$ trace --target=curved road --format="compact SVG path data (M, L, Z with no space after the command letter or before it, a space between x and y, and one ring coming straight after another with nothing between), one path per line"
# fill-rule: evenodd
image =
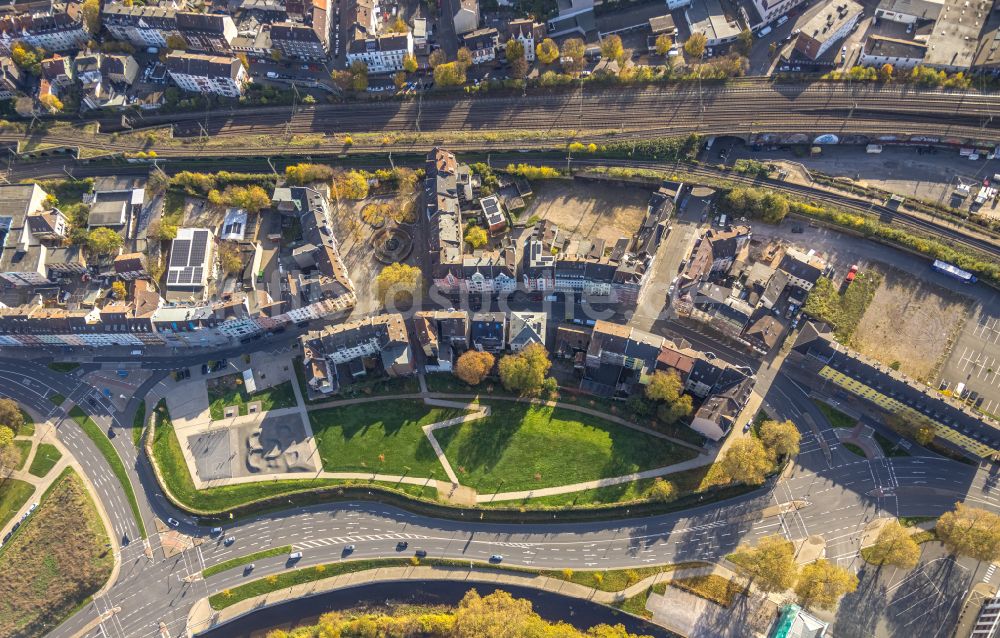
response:
M993 509L1000 507L977 468L938 457L906 457L867 462L840 447L826 420L791 375L777 373L765 400L774 414L800 422L803 412L810 415L832 451L829 463L814 433L803 432L802 452L788 477L754 494L677 513L632 520L570 524L505 525L431 519L393 508L367 503L330 504L269 515L228 525L224 535L237 537L229 548L166 503L143 454L137 454L128 431L140 398L166 382L167 369L198 363L217 353L144 360L142 365L154 374L134 395L123 413L110 413L101 402L88 403L98 392L78 377L99 364L85 364L79 373L66 375L53 372L38 362L0 357L0 392L55 420L59 438L70 448L98 490L118 536L127 535L131 542L121 549L121 572L110 590L52 632L53 636L73 636L101 613L114 608L115 613L86 635L95 637L142 638L159 634L182 636L190 606L197 599L246 580L240 567L203 580L184 581L207 566L272 546L291 545L305 554L298 567L341 560L345 544L357 546L351 558L396 557L396 542L407 540L410 552L419 547L434 557L484 560L494 553L503 554L505 564L550 568L598 569L720 558L742 542L779 532L795 538L822 533L828 541L827 556L846 566L856 564L860 534L869 520L880 515L937 515L964 498ZM45 398L55 392L68 396L105 428L110 426L122 434L111 439L126 465L149 536L149 551L143 546L122 489L96 448L76 424ZM181 532L204 538L204 543L173 558L162 558L155 520L170 516L181 519ZM796 500L807 500L811 505L792 514L761 520L759 511L766 506ZM284 557L258 561L252 579L287 569ZM728 359L742 358L716 345L714 349Z

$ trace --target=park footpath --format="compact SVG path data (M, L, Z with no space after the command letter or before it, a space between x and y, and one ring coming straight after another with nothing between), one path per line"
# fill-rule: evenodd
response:
M714 574L730 580L737 575L729 568L719 565L707 565L661 572L645 578L620 591L604 591L555 577L520 571L495 569L469 563L470 567L418 566L387 567L339 575L294 586L243 600L221 610L212 609L208 598L200 598L191 608L188 618L188 636L192 636L256 611L288 601L320 595L333 591L390 582L414 582L415 587L425 587L429 581L440 581L525 587L611 606L637 595L658 583L678 578L689 578Z

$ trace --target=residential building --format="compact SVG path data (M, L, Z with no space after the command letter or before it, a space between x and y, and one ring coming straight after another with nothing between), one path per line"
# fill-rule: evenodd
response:
M452 18L456 35L461 36L477 29L479 25L480 15L478 0L449 0L452 12Z
M693 303L691 308L684 307L678 309L679 314L690 317L709 325L719 332L735 339L739 339L748 325L754 313L754 307L734 295L732 289L709 282L703 282L690 294Z
M146 6L104 3L101 14L102 23L115 39L126 41L140 47L148 47L167 48L167 39L172 36L181 37L178 28L175 9L161 6Z
M748 402L753 389L754 378L732 374L728 377L733 378L733 383L728 387L712 394L702 402L692 417L689 427L712 441L719 441L726 437L734 427Z
M9 56L0 56L0 100L5 100L15 98L17 94L23 90L26 77L25 72L20 69Z
M166 56L166 67L171 78L182 90L199 93L209 93L234 98L242 95L250 79L240 60L234 57L215 56L173 51Z
M113 268L116 276L123 280L130 281L149 277L147 266L146 257L144 253L126 253L115 257L113 261Z
M807 373L811 372L821 379L818 383L829 392L844 391L856 396L891 414L929 420L935 425L935 436L968 456L978 459L995 458L1000 452L1000 425L988 417L971 409L963 402L949 397L891 368L839 344L828 327L809 322L802 327L788 357L789 364L800 366Z
M239 208L229 207L226 212L219 235L220 241L243 241L245 237L248 217L247 211Z
M555 38L570 35L575 35L584 37L596 31L596 20L594 12L594 0L557 0L558 14L547 22L548 37Z
M681 286L690 285L707 280L717 274L729 271L738 256L748 245L752 236L750 226L727 227L725 230L709 229L698 239L687 265L682 274Z
M56 54L41 61L42 74L42 78L48 81L54 93L58 95L60 91L72 86L75 80L75 75L72 57Z
M177 30L186 43L188 50L193 51L220 54L231 54L231 43L238 35L236 26L231 16L215 13L200 13L185 11L179 11L175 14Z
M513 353L519 352L532 343L536 343L544 347L546 343L546 334L547 314L543 312L510 312L507 340L507 347Z
M417 311L413 321L416 341L420 346L426 358L425 368L430 371L450 372L455 358L469 347L470 321L467 312L456 310Z
M316 61L324 61L330 52L330 19L326 0L311 0L311 11L307 11L306 20L301 22L285 21L272 24L269 35L273 49L279 51L283 57Z
M853 31L864 11L864 7L853 0L829 0L803 23L798 26L801 30L795 44L795 49L800 53L810 59L815 60L821 57L832 47L836 45Z
M894 69L902 71L910 70L922 63L927 53L927 46L925 42L892 38L875 35L871 35L866 38L859 57L859 64L866 66L880 67L886 64L892 65Z
M497 50L500 44L498 30L491 27L471 31L462 35L462 41L464 46L470 51L473 64L482 64L494 61L496 57Z
M347 63L351 64L356 61L362 61L368 66L369 74L390 73L402 70L404 56L413 54L413 38L412 33L384 33L376 36L360 37L360 31L355 32L356 37L347 43Z
M25 219L30 233L36 238L42 241L57 243L67 238L69 230L69 222L62 212L55 208L39 212L29 213Z
M0 278L5 284L15 287L26 287L48 284L46 265L47 254L50 249L49 243L34 235L28 217L46 212L44 203L47 193L36 184L0 185L0 269Z
M204 290L214 270L214 236L211 230L196 228L180 228L171 244L170 257L166 274L166 289L171 290L178 290L194 292L200 292Z
M485 222L488 232L491 236L499 234L507 230L507 218L497 195L492 196L481 198L480 204Z
M784 333L786 326L778 316L765 312L758 312L747 326L742 336L743 340L750 344L754 349L762 354L768 354L779 342Z
M968 638L996 638L1000 633L1000 598L993 596L982 599L977 616Z
M806 1L804 0L753 0L753 4L757 12L761 19L761 25L774 21L787 14L794 8Z
M788 248L779 263L778 269L788 275L788 284L800 288L807 293L812 289L826 268L826 262L811 250L806 253L793 248Z
M16 15L7 15L0 19L0 54L9 55L13 41L21 40L35 47L41 48L48 52L63 52L83 49L90 38L89 30L82 14L81 4L69 3L69 4L55 3L41 11Z
M734 42L742 29L736 19L727 14L719 0L703 0L689 5L684 9L684 13L690 33L701 33L706 37L706 46L713 47ZM785 0L777 4L799 3L804 0ZM755 0L755 2L762 2L766 4L767 0ZM771 19L765 17L765 22ZM781 13L791 8L790 6Z
M499 250L483 251L477 251L472 255L463 255L459 276L458 287L461 292L496 294L502 292L513 292L517 287L515 252L513 246L508 246Z
M506 336L506 315L501 312L481 312L471 315L470 336L471 347L477 350L495 353L502 352L507 345Z
M529 63L533 63L536 58L536 46L545 36L545 25L537 23L530 19L511 20L507 25L506 34L506 42L512 39L519 42L523 45L526 59Z
M132 55L116 54L107 54L96 52L77 56L74 62L76 76L80 83L83 103L86 108L95 109L110 107L122 107L126 105L125 94L129 86L133 85L138 75L139 67Z
M653 17L648 20L650 32L647 38L647 48L651 51L655 51L657 38L661 35L665 35L675 42L676 46L677 29L672 15L666 13L665 15ZM672 10L679 7L671 6L669 1L667 6ZM684 0L684 6L690 2L690 0Z
M274 47L271 38L269 27L262 27L249 33L242 33L232 40L231 46L234 54L242 53L251 58L264 59L270 59L271 52Z
M342 385L341 379L358 378L367 375L369 370L380 370L390 377L396 377L412 374L415 370L406 323L400 314L385 314L356 321L328 326L318 331L309 331L300 338L307 383L315 391L326 394L338 391Z
M458 177L463 170L468 172L468 167L458 165L455 155L436 147L428 155L425 165L424 197L425 201L425 214L430 226L429 246L432 282L437 288L445 293L458 292L462 275L463 243Z

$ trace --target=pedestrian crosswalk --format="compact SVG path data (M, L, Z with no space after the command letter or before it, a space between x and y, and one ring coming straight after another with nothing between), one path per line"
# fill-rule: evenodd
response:
M997 567L997 564L991 564L988 568L982 580L985 583L989 583Z
M427 536L407 533L390 533L388 534L361 535L342 537L335 537L316 539L301 541L295 544L295 549L312 548L317 548L322 546L341 545L384 540L416 540L429 538Z

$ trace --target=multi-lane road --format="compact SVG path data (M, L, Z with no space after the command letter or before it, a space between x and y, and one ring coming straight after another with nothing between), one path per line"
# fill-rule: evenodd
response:
M112 441L126 464L149 537L149 548L142 542L122 488L91 441L45 397L55 392L68 396L102 425L125 433L140 398L167 380L167 366L196 365L213 354L150 359L141 364L153 373L130 400L126 410L116 413L105 403L90 404L87 398L99 394L78 375L61 375L28 358L0 358L0 391L56 422L58 435L81 463L111 519L115 536L131 539L120 551L122 568L113 587L54 631L53 636L72 636L103 611L117 610L86 635L95 637L140 638L162 634L177 636L185 632L187 613L194 600L246 580L241 567L203 579L187 579L207 566L269 547L291 545L304 554L297 567L348 559L398 556L396 545L400 540L433 556L483 561L493 554L503 554L505 564L552 568L599 569L719 558L741 543L779 532L796 539L821 534L827 541L826 555L846 566L859 567L858 550L862 530L873 517L889 515L936 515L950 508L960 498L996 510L1000 505L983 473L975 467L938 457L908 457L867 461L842 448L830 427L798 381L777 373L764 400L773 415L802 422L806 413L819 425L818 435L831 451L829 460L813 430L803 431L802 451L792 471L782 480L749 496L672 514L630 520L548 525L509 525L437 520L370 503L338 503L273 514L228 525L224 535L236 537L230 547L168 504L151 474L147 459L133 448L131 435L116 436ZM170 516L181 520L180 532L204 539L202 544L170 558L164 558L155 521ZM251 577L261 577L288 569L284 557L259 560ZM761 518L763 507L800 500L810 505L779 517ZM723 356L751 365L740 353L713 344L713 349ZM110 354L105 363L129 357ZM356 546L350 556L343 553L347 544ZM700 335L686 334L696 343Z

